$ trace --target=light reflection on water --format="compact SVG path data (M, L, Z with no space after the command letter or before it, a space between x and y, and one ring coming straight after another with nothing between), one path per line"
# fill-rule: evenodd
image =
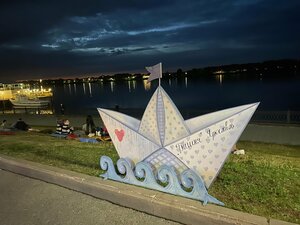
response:
M76 96L77 94L77 90L75 82L73 85L74 89L74 92Z
M113 94L114 91L114 82L112 81L110 81L110 89Z
M84 95L86 95L85 84L86 83L82 83L83 87L83 91ZM75 83L75 85L76 85L76 84Z
M206 79L191 79L187 77L180 78L162 79L161 85L172 99L179 109L191 109L214 110L226 108L260 101L261 103L258 110L300 110L300 101L297 99L300 94L300 78L280 79L237 79L230 79L223 75L219 75L212 78ZM96 107L113 108L117 105L122 109L144 109L150 99L158 84L157 79L150 84L145 80L111 81L107 82L104 81L100 82L57 86L53 87L54 91L53 100L55 110L58 112L60 103L64 104L67 112L74 114L81 113L97 113Z
M92 92L92 88L91 83L88 83L89 91L89 96L92 97L93 97Z

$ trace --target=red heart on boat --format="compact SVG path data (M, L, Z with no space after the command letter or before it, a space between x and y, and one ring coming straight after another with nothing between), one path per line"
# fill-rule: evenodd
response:
M124 130L122 128L121 130L115 129L115 133L117 137L120 142L122 141L125 134Z

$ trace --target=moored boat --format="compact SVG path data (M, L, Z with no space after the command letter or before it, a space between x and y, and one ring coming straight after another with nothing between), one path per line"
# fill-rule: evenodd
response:
M17 95L13 98L9 99L12 104L13 104L14 108L46 108L49 104L50 102L47 100L43 100L36 98L28 98L28 96L24 95Z

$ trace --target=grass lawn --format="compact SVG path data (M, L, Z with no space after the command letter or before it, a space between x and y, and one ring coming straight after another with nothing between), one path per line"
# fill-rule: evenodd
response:
M209 193L225 203L226 207L270 218L274 218L296 223L300 223L300 146L294 146L271 144L248 142L239 142L237 146L241 149L245 149L246 155L230 155L221 172L215 182L209 190ZM83 173L94 176L99 176L102 172L99 167L99 160L100 156L105 155L111 157L116 163L118 156L111 142L97 144L89 143L84 143L74 140L69 140L54 138L47 134L32 132L21 132L14 135L0 136L0 154L8 155L13 157L25 159L74 171Z

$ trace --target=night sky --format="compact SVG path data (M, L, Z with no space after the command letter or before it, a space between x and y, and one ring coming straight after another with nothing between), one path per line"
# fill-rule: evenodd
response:
M145 66L150 66L162 61L164 71L176 71L179 67L183 70L223 64L257 62L274 59L300 58L300 0L209 0L205 1L197 0L161 0L157 1L135 0L98 0L90 1L62 0L58 1L48 0L8 0L0 2L0 72L1 76L0 83L23 79L53 78L88 75L94 73L114 74L120 72L145 72Z

